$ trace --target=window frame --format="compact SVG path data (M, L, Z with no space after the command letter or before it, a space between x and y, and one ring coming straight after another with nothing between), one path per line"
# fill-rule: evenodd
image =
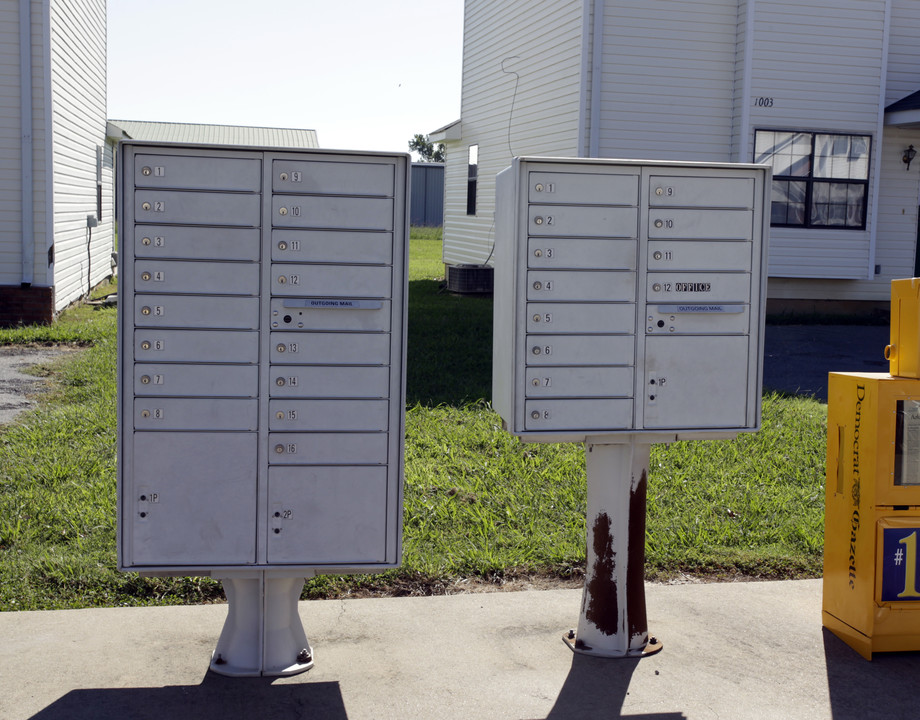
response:
M479 144L468 145L468 162L467 185L467 202L466 215L471 216L476 216L479 152Z
M754 128L753 157L754 162L766 162L770 165L770 160L759 161L757 146L758 133L784 133L809 136L810 146L808 157L808 172L805 176L773 174L772 178L774 185L778 182L792 182L804 184L803 222L774 222L771 207L770 220L770 227L818 230L834 230L865 231L867 227L868 208L870 199L869 186L871 167L873 136L869 133L852 133L833 131L789 129L790 128ZM814 171L816 163L816 140L820 136L866 139L866 178L816 177ZM862 205L858 225L847 224L845 219L844 224L817 223L812 220L815 204L815 186L822 184L841 184L849 186L859 186L862 190Z

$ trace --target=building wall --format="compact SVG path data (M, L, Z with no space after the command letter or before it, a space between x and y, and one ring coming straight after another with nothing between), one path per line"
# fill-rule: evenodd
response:
M23 244L22 212L23 208L22 179L22 138L24 134L31 136L32 191L33 205L32 219L35 244L33 259L34 266L31 281L36 286L50 286L46 260L44 238L48 230L47 182L48 138L46 131L47 113L46 91L49 66L47 55L48 18L42 0L31 0L31 62L32 124L30 128L21 128L20 105L20 23L18 2L7 2L0 5L0 287L19 289L24 280L22 256ZM12 297L9 291L4 290L4 297Z
M67 306L111 274L111 254L114 248L114 222L111 194L113 184L111 151L105 148L106 116L106 20L104 0L54 0L51 4L51 53L54 145L54 278L56 311ZM103 191L103 212L96 228L88 228L87 216L97 217L97 179L101 180ZM98 170L97 149L103 156L101 175L97 175Z
M738 4L737 0L711 0L688 3L683 0L661 0L639 3L628 0L606 0L604 12L603 74L601 96L600 157L674 160L731 161L731 146Z
M464 24L464 67L461 105L462 139L445 143L447 152L444 233L444 262L454 264L490 262L494 232L494 176L511 163L512 157L531 154L569 156L577 154L580 91L582 84L582 0L555 2L466 0ZM467 178L469 145L478 144L478 175L475 216L467 215Z

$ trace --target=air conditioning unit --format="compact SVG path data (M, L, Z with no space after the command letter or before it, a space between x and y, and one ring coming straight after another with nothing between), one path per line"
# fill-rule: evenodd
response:
M464 265L446 265L447 291L462 294L491 294L493 290L493 270L492 266L468 264Z

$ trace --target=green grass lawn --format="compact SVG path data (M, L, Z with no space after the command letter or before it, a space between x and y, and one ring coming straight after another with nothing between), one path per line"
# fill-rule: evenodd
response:
M524 444L501 430L501 420L489 409L491 349L491 298L453 296L442 289L440 230L414 230L410 250L407 409L403 568L374 576L322 577L310 581L305 592L310 598L372 591L392 594L441 592L466 582L505 582L515 577L580 578L585 552L585 470L581 444ZM223 598L219 583L204 578L144 578L115 571L115 310L83 308L68 312L54 327L0 330L0 343L78 343L86 350L42 370L54 385L39 407L0 432L0 610L201 602ZM719 578L745 576L777 578L819 576L823 541L824 441L827 407L814 400L770 395L764 397L763 430L731 441L700 441L653 447L650 468L646 577L659 580L689 574Z

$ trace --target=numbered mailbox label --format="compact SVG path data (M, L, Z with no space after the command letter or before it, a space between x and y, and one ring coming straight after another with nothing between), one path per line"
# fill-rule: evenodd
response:
M881 602L920 602L920 555L917 548L920 543L920 519L914 527L881 527L882 540L881 545L882 556L881 561L882 569Z

